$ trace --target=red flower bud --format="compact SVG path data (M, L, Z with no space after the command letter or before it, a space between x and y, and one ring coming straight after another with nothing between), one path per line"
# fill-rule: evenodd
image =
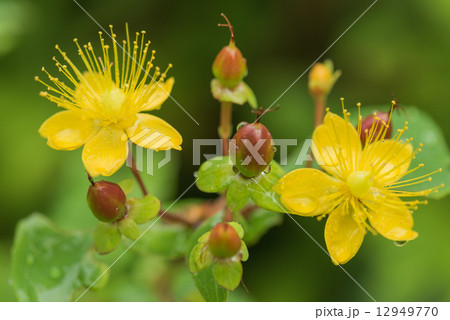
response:
M241 247L241 240L234 228L226 223L218 223L212 228L209 239L208 243L208 247L210 251L215 257L220 258L228 258L232 257L238 253Z
M238 125L238 130L234 136L233 141L230 146L230 157L235 161L235 166L243 176L250 178L255 177L265 170L272 160L274 155L275 150L272 136L268 129L262 124L258 122L252 123L245 123L245 122Z
M390 139L392 135L392 125L389 121L390 113L388 112L377 112L376 115L372 114L366 117L362 120L360 138L364 146L366 144L366 140L369 134L373 135L372 136L372 142L377 138L381 131L381 130L386 130L386 131L384 138L386 139ZM372 126L375 128L375 132L371 134ZM388 125L387 130L385 125Z
M224 87L233 88L238 85L247 74L247 70L246 59L242 55L241 51L235 46L234 42L229 43L231 44L222 49L217 56L213 64L212 69L214 75Z
M90 186L87 195L87 202L92 212L97 219L104 222L112 222L120 219L126 214L126 196L122 189L117 184L105 181L99 181Z

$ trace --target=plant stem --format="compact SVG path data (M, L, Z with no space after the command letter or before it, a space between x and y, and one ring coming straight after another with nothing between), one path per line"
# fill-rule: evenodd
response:
M135 159L134 158L132 154L131 157L132 167L130 168L133 174L139 185L144 196L148 195L148 193L145 185L139 172L136 167Z
M314 99L314 129L321 125L323 120L326 102L326 95L322 95L322 96L315 98ZM307 168L311 168L313 163L313 157L312 150L309 151L309 155L312 159L307 161L305 167Z
M229 139L231 135L232 121L232 103L230 102L222 102L221 105L220 123L219 130L220 138L222 139L223 147L223 154L224 156L228 155L229 143Z

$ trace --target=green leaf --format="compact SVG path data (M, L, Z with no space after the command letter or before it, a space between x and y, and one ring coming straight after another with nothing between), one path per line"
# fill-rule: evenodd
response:
M203 298L208 302L223 302L227 300L228 295L228 291L219 285L214 278L213 273L213 267L212 265L207 268L195 274L193 274L193 278L196 286Z
M242 278L243 270L242 265L240 261L223 260L219 260L214 263L213 269L213 273L214 277L218 284L228 290L233 291L238 287L240 282Z
M214 256L209 252L207 245L204 243L198 243L193 249L189 257L189 266L190 272L195 273L199 272L212 264Z
M439 185L445 183L444 187L439 189L439 192L430 194L429 197L438 199L444 197L450 193L450 152L441 129L435 121L426 112L414 107L405 108L408 119L403 113L398 112L394 112L393 122L396 127L400 127L404 121L408 121L408 129L405 133L406 137L413 137L412 145L418 149L420 143L423 143L422 151L416 155L416 159L412 160L411 168L423 162L424 167L404 177L402 180L411 179L442 168L442 172L434 174L431 182L426 182L407 188L415 191L431 188Z
M256 98L253 92L247 84L242 81L242 82L235 87L231 89L227 87L222 86L216 78L211 81L211 92L214 98L222 102L231 102L235 104L242 105L248 102L252 108L257 108L257 103Z
M135 240L139 238L140 234L140 232L136 222L129 217L119 220L118 225L119 231L126 237L131 240Z
M106 223L100 222L94 231L93 235L95 250L100 254L106 254L116 249L119 244L121 239L121 235L117 226L117 224L113 223Z
M225 191L235 175L236 175L233 171L232 166L229 161L229 157L225 157L219 156L206 161L201 165L197 174L198 179L196 183L198 189L204 192L211 193L221 192Z
M244 235L244 231L242 227L242 226L235 222L228 222L227 224L234 228L234 229L240 238L242 239Z
M150 194L141 199L131 198L127 201L128 207L128 216L132 219L138 224L142 224L148 221L153 218L157 215L159 211L161 206L161 202L154 196Z
M240 210L245 206L250 196L251 192L249 186L251 181L238 177L230 183L227 192L227 205L231 212L235 212Z
M83 262L81 267L80 276L80 280L82 284L86 287L90 287L92 285L91 289L98 290L103 288L107 283L109 279L109 274L107 265L93 259L92 255L88 255Z
M247 101L252 108L255 109L258 107L256 97L253 91L247 84L243 82L242 84L244 85L246 91L246 95Z
M253 182L251 186L251 197L255 204L264 209L277 212L285 212L281 204L280 196L272 190L273 187L283 175L284 171L279 164L272 160L271 169L269 173L264 173L264 172L257 177L253 179Z
M151 230L145 233L133 247L133 250L145 253L152 253L162 255L171 259L181 256L185 252L187 236L187 232L186 229L178 225L158 223L151 227Z
M245 242L250 246L257 243L265 233L273 227L281 224L283 220L284 215L282 213L269 211L259 209L249 215L247 222L247 227L246 232L244 238Z
M244 262L248 260L249 256L249 254L247 246L245 242L241 240L241 250L240 248L242 256L241 257L241 261L245 261Z
M45 217L39 214L34 214L19 222L16 230L12 252L12 273L13 287L19 301L69 301L74 290L80 286L80 275L84 258L92 244L92 239L89 234L78 232L65 232L58 229Z
M132 192L134 185L134 181L131 179L125 179L118 182L118 184L126 195L130 194Z

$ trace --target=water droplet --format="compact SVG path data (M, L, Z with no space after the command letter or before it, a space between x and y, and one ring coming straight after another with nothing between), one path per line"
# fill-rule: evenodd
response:
M398 247L402 247L409 241L394 241L394 245Z
M240 122L237 126L236 129L238 130L244 126L244 125L249 124L247 122L243 121L244 122Z
M27 254L26 261L27 265L31 266L34 262L34 256L30 254L28 256Z
M317 209L318 205L317 201L311 198L289 198L291 199L286 199L289 203L289 207L293 208L296 211L303 213L310 213Z
M61 271L58 267L54 266L50 268L50 277L53 279L58 279L61 275Z

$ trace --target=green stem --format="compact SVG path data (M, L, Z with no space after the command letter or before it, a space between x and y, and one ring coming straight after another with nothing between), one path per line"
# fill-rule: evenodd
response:
M222 102L221 105L220 124L219 129L219 133L221 140L222 138L223 146L223 154L224 156L228 155L229 143L229 138L231 137L232 119L232 103L230 102Z

